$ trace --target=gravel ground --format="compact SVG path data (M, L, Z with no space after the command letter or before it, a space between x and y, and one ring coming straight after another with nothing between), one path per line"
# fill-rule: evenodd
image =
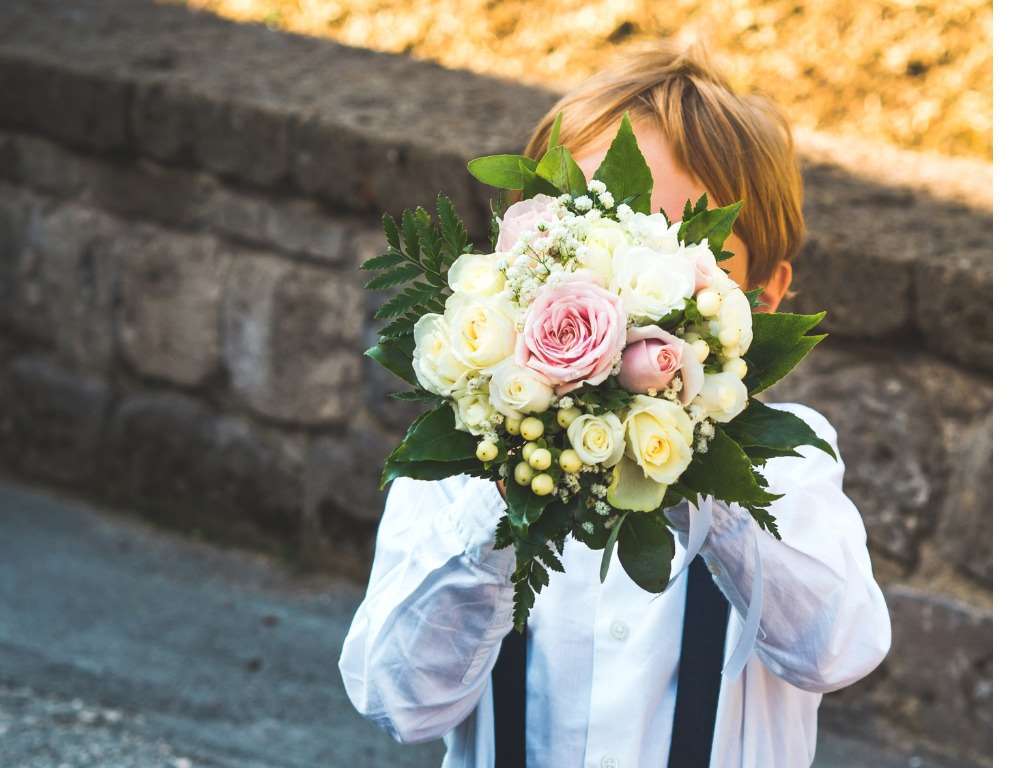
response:
M348 703L336 670L337 652L362 590L358 586L320 576L298 577L277 563L257 555L223 550L154 529L138 521L23 488L0 486L0 739L0 766L6 768L284 768L344 766L363 768L427 768L440 765L440 744L403 748L361 719ZM913 754L896 754L832 734L822 734L815 768L952 768L956 765Z

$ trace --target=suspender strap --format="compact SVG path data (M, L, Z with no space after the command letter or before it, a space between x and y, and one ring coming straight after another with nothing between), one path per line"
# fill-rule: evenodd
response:
M730 606L713 581L703 559L698 557L689 565L680 665L668 768L709 768L725 650L725 638ZM504 639L492 676L495 730L495 768L526 768L526 634L512 631Z
M526 630L522 633L513 630L503 640L498 659L492 672L492 684L495 731L495 768L526 768Z
M671 746L668 768L707 768L710 762L725 650L725 638L730 606L714 583L703 559L699 556L689 566L682 646Z

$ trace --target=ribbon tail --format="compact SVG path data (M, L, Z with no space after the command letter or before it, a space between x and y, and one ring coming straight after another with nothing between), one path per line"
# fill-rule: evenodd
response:
M688 503L689 513L689 531L685 557L678 572L671 578L666 587L658 596L668 591L678 579L687 569L703 546L709 533L712 521L712 501L710 496L698 496L698 503L695 507L692 503Z
M731 680L736 678L744 668L752 653L757 639L763 607L764 589L762 565L758 542L759 537L754 535L754 570L751 596L741 635L721 674Z

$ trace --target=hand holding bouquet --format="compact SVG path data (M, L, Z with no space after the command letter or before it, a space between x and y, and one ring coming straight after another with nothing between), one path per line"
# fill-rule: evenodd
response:
M369 355L415 388L397 396L429 404L385 463L382 485L398 477L437 479L464 473L506 482L508 510L498 527L498 546L516 548L516 627L523 627L536 594L549 582L548 570L562 571L559 555L568 535L605 552L600 577L605 576L614 549L629 577L646 590L660 592L668 583L675 543L663 510L705 496L743 506L763 528L779 536L768 506L775 498L759 470L769 458L794 455L801 444L832 451L798 416L769 408L751 397L783 377L825 336L808 334L824 316L754 313L758 291L744 292L717 263L732 255L722 249L742 203L709 210L704 196L672 224L665 212L650 213L652 178L626 116L603 162L589 183L566 148L558 144L558 119L547 152L540 161L517 155L484 156L469 163L469 172L488 185L521 192L523 198L494 219L490 253L475 253L448 199L439 195L436 223L423 208L405 212L400 225L385 215L388 251L363 266L378 273L367 285L375 290L405 286L377 312L389 322Z

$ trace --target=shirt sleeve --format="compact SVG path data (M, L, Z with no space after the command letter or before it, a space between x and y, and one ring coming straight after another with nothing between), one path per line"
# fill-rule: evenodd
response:
M513 593L511 575L516 562L512 548L494 550L495 529L506 505L492 482L460 476L433 483L399 478L392 486L378 532L374 562L365 598L357 610L342 649L339 666L346 690L356 709L403 744L438 739L460 723L473 711L485 687L505 635L511 630Z
M752 589L755 538L760 550L764 583L764 605L755 652L771 672L803 690L824 693L853 684L876 668L888 653L891 641L890 619L883 595L873 575L866 540L866 532L858 510L841 488L845 464L815 448L803 447L797 450L804 458L779 458L770 460L764 469L772 492L786 494L768 509L777 519L781 540L760 529L747 512L734 512L724 504L714 503L712 526L701 552L716 583L736 610L745 617ZM799 416L838 452L836 432L822 415L805 406L775 406Z

